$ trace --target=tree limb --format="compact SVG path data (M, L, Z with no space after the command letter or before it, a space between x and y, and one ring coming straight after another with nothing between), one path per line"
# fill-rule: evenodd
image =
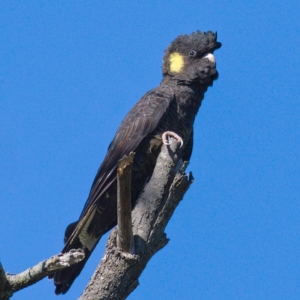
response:
M34 266L26 270L21 273L14 275L6 275L0 263L0 299L5 300L9 299L16 291L18 291L39 281L45 277L52 274L58 270L63 269L75 264L84 259L85 255L83 249L73 249L68 252L63 254L61 253L41 262Z
M117 171L117 206L118 214L117 212L118 220L118 226L117 245L119 249L123 252L132 253L134 252L134 244L132 228L131 207L131 174L132 164L134 159L135 153L131 152L129 156L125 156L119 161Z
M131 254L122 252L116 247L117 227L112 231L106 246L106 252L85 290L79 299L84 300L109 299L125 299L138 285L138 279L151 257L168 243L164 230L174 211L193 180L192 175L188 176L184 173L187 163L178 160L179 146L176 140L172 139L169 145L163 145L159 156L151 179L143 190L132 213L133 221L133 231L135 243L135 254Z

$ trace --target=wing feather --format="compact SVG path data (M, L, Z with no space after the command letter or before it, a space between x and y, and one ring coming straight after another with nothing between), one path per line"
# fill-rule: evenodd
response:
M119 160L125 155L128 155L131 151L135 151L143 139L156 128L163 119L165 114L167 111L171 102L174 98L174 93L171 87L162 85L145 94L133 107L125 117L117 131L114 138L109 146L107 154L98 171L92 185L91 190L80 217L78 225L70 237L68 242L72 241L74 237L78 234L83 227L88 217L94 210L97 202L106 190L116 179L116 175L115 171Z

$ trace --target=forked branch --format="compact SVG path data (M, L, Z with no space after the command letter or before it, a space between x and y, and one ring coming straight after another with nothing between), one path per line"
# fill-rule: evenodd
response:
M171 138L169 145L163 145L150 181L146 185L138 200L132 213L133 229L135 248L134 254L123 252L117 247L117 227L112 231L106 246L106 252L85 290L79 299L81 300L116 299L124 299L138 286L138 279L151 257L168 243L164 230L174 211L193 180L192 173L188 177L184 172L187 164L178 159L180 145L175 139Z

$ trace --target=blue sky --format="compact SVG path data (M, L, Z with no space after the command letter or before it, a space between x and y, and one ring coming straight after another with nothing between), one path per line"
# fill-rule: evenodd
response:
M6 272L17 273L59 252L62 247L65 226L78 218L97 170L106 152L107 147L125 114L143 94L160 83L163 51L177 35L200 30L215 30L223 46L215 54L220 77L207 92L195 124L195 146L189 169L194 173L195 181L176 211L166 230L170 243L152 259L140 279L140 285L128 299L300 299L300 170L299 166L300 124L299 84L300 68L299 42L300 38L300 1L128 1L124 2L98 1L11 1L3 0L0 4L0 179L1 201L0 236L0 258ZM81 293L103 254L107 236L101 241L85 268L68 293L62 299L76 299ZM55 299L53 282L45 279L35 285L15 294L12 299Z

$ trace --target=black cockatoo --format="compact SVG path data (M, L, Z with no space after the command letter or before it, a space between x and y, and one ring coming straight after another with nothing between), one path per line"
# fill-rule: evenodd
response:
M56 287L55 294L65 294L80 273L91 253L103 235L117 224L117 192L116 171L118 162L124 155L128 155L132 151L136 153L132 170L131 190L133 207L145 183L151 176L163 141L162 135L166 130L178 134L182 140L181 156L183 160L188 161L192 153L193 141L193 126L195 118L207 89L218 76L215 59L213 55L213 51L221 47L221 43L217 42L217 35L211 31L205 32L198 31L188 35L179 35L167 48L164 55L162 68L163 78L161 84L148 92L133 106L120 125L109 147L106 155L94 179L89 195L78 220L67 227L65 234L65 245L62 252L67 252L72 249L82 248L85 252L86 258L79 263L61 271L56 272L53 276Z

